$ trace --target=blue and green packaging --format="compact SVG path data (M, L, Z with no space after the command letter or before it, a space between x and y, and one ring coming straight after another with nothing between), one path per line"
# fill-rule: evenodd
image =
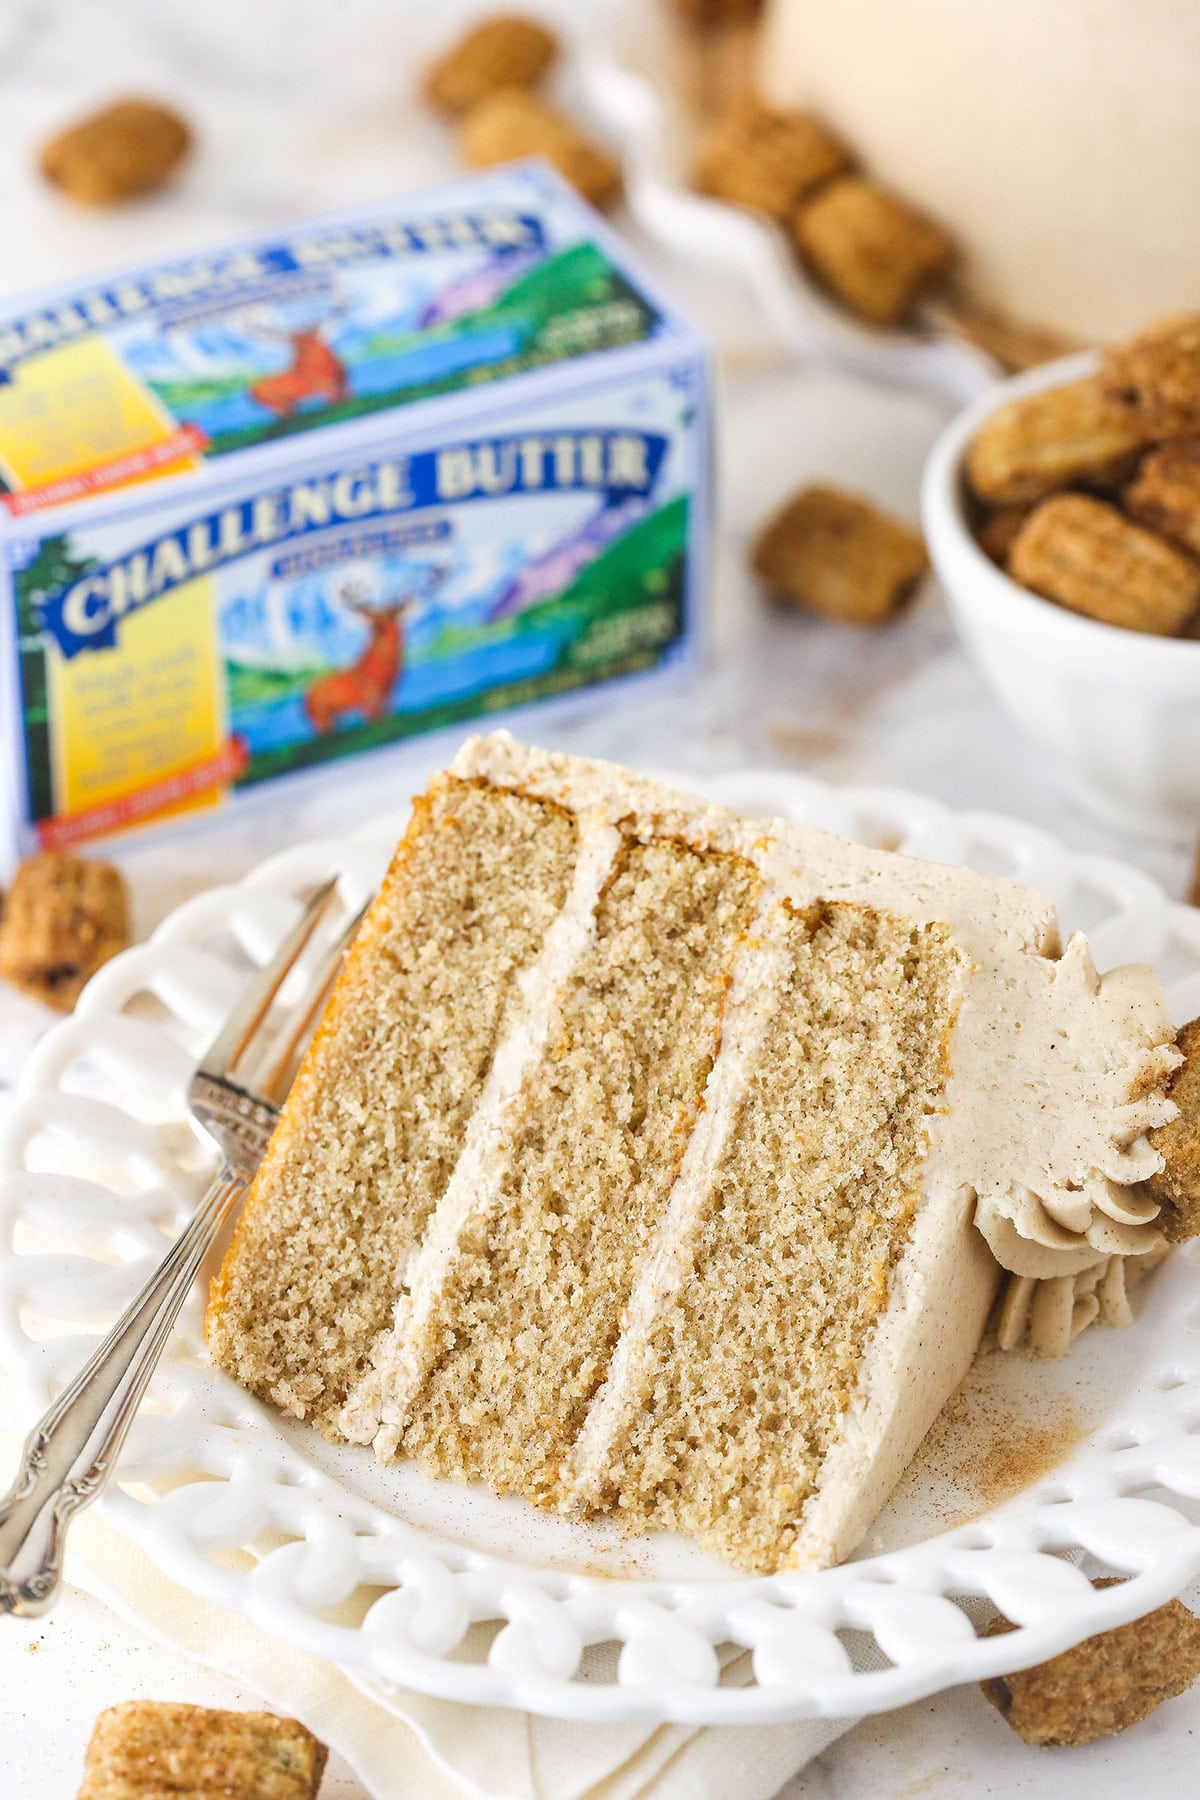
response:
M614 684L661 682L695 659L704 585L709 423L708 369L702 340L658 297L602 223L541 164L494 171L397 202L0 307L0 653L10 850L64 846L231 800L269 780L445 727Z

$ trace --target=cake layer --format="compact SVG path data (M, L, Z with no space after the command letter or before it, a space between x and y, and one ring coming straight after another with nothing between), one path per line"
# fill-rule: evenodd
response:
M783 962L772 1019L743 1075L741 1098L718 1157L635 1294L622 1369L592 1413L576 1458L576 1495L594 1504L617 1505L630 1528L677 1528L743 1566L770 1569L788 1558L806 1504L857 1383L869 1336L888 1299L892 1273L904 1252L917 1206L930 1117L939 1107L948 1069L946 1052L964 960L944 929L842 903L795 912L784 902L767 930Z
M1177 1058L1156 977L1142 968L1098 978L1082 938L1061 947L1052 904L1016 884L889 854L776 820L750 821L605 764L536 752L500 734L470 743L425 799L351 956L287 1106L213 1294L208 1337L218 1361L254 1390L358 1443L552 1506L607 1510L631 1529L681 1529L747 1567L829 1564L852 1550L972 1360L1003 1266L1034 1281L1155 1249L1157 1208L1134 1186L1162 1163L1145 1133L1171 1114L1162 1084Z
M697 853L671 839L647 845L625 840L598 901L592 936L552 1008L544 1058L535 1062L508 1114L503 1138L445 1267L427 1329L425 1371L405 1411L390 1414L402 1454L416 1456L432 1473L486 1481L493 1489L543 1501L557 1498L562 1467L617 1341L624 1307L662 1215L700 1106L718 1042L734 953L752 918L760 877L743 858Z
M331 1426L378 1333L388 1326L407 1263L454 1168L501 1036L519 1008L518 978L536 956L566 896L574 868L579 828L571 815L556 805L468 781L445 779L420 802L380 894L359 934L254 1186L210 1299L206 1334L214 1359L247 1387L296 1415Z

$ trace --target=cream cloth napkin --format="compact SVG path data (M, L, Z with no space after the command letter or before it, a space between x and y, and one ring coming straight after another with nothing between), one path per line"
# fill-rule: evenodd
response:
M822 1720L780 1727L709 1728L594 1725L548 1720L505 1709L466 1706L406 1692L383 1692L329 1663L283 1643L243 1618L195 1598L159 1572L147 1556L92 1512L79 1516L71 1530L66 1561L70 1578L151 1637L207 1665L261 1695L272 1708L301 1720L350 1765L374 1800L624 1800L771 1800L791 1778L853 1722ZM0 1492L6 1487L19 1452L20 1436L0 1428ZM12 1399L0 1375L0 1421L13 1419ZM789 1788L788 1800L804 1800L806 1783Z

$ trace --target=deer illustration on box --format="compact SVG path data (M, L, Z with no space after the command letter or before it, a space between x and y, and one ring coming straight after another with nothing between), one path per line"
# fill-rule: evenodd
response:
M304 711L317 736L326 736L339 728L348 716L357 714L370 724L386 716L404 667L405 640L404 621L416 603L417 591L414 587L381 603L370 603L365 582L347 577L338 596L344 609L366 622L368 641L354 664L323 674L309 686L304 695ZM447 570L432 570L426 582L430 591L445 581Z
M349 392L349 380L345 362L324 338L318 326L287 333L292 361L285 370L264 377L248 388L249 397L280 418L289 418L304 400L316 399L328 406L345 399Z

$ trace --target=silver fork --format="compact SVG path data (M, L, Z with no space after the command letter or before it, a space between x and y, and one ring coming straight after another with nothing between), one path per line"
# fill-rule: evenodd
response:
M328 910L337 883L333 879L319 889L274 956L255 979L198 1066L188 1090L191 1111L222 1153L222 1166L195 1214L142 1288L76 1376L65 1387L27 1437L15 1484L0 1502L0 1612L35 1618L50 1608L61 1582L65 1533L73 1516L92 1502L104 1487L189 1291L224 1222L241 1201L266 1149L296 1056L314 1028L319 1011L362 914L353 918L321 959L301 999L273 1031L264 1028L278 994Z

